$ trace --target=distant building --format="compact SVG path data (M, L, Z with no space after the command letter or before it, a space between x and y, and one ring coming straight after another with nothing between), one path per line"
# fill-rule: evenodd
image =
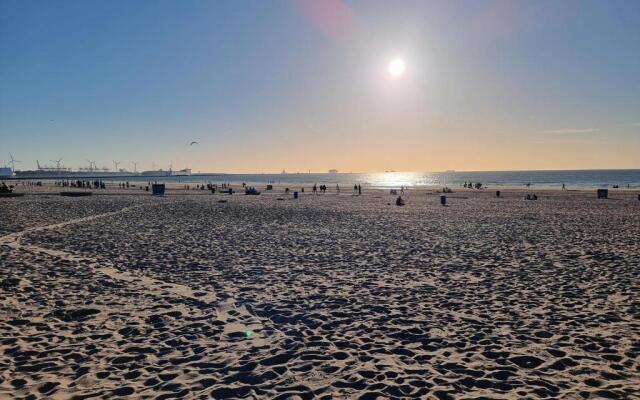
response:
M8 178L13 176L13 172L11 168L7 167L0 167L0 178Z
M337 174L338 172L338 170L336 169L330 169L328 172L331 174Z
M185 168L185 169L174 171L173 170L171 176L190 176L192 171L192 170L188 168Z

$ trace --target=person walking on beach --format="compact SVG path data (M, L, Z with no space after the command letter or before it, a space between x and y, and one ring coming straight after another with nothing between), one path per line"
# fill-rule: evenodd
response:
M336 184L336 191L338 195L340 193L340 189L338 184Z
M362 194L361 185L359 184L357 185L358 191L358 195L361 195Z

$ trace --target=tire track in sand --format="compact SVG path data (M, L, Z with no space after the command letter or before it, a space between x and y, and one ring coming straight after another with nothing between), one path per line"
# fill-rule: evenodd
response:
M184 298L195 300L214 306L217 312L219 319L223 321L227 320L229 310L233 309L240 314L255 320L255 323L251 324L251 328L264 328L261 319L248 311L244 305L237 306L234 299L228 298L222 303L213 292L193 289L184 285L157 280L141 274L139 275L117 269L111 264L107 265L91 257L77 255L66 251L51 249L36 245L20 243L25 234L47 230L58 229L69 225L92 221L98 219L114 216L143 206L137 205L122 208L120 210L98 214L53 224L29 228L0 237L0 246L6 246L18 251L25 251L45 254L68 261L84 263L92 269L110 278L131 284L135 284L152 293L169 293Z

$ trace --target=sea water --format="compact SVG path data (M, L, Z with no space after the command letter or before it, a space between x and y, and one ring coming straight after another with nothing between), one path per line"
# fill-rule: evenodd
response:
M177 183L228 183L234 185L245 183L252 185L271 184L289 185L293 190L298 186L320 184L335 186L336 184L346 189L355 184L359 184L365 187L381 188L408 187L452 187L461 186L466 182L479 183L487 187L524 187L528 184L540 188L560 188L564 184L569 188L609 188L616 185L622 188L640 188L640 170L563 170L561 171L503 171L465 172L459 171L437 172L392 172L370 173L307 173L285 174L196 174L189 176L155 177L135 177L119 178L118 180Z

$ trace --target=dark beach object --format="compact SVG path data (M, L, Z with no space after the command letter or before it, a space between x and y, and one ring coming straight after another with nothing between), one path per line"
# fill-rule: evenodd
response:
M260 192L256 189L252 187L245 189L245 195L260 195Z
M233 192L232 188L229 188L228 190L228 194L231 195L233 194Z
M405 205L405 201L400 197L402 196L398 196L396 200L396 206L403 206Z
M267 186L266 190L270 191L268 190L273 190L273 185L269 185L271 184L267 185Z
M8 186L3 182L1 182L0 185L0 197L6 197L4 198L13 197L20 197L24 196L24 193L17 193L13 192L14 185Z
M607 199L608 197L608 189L597 189L597 198L600 199Z
M165 191L165 184L152 184L152 194L155 195L161 196L164 195Z
M496 197L499 198L501 194L500 190L497 190L496 193Z
M211 193L214 194L216 193L216 188L214 187L211 188Z
M80 197L91 196L92 194L92 192L60 192L60 195L64 197Z
M444 206L446 205L446 195L442 194L441 196L440 194L440 204Z
M227 203L227 200L221 199L222 200L218 200L218 203Z
M293 192L293 197L294 199L298 199L298 192L296 191ZM639 198L640 200L640 196L639 194Z
M6 198L21 197L25 195L25 193L24 193L5 192L1 193L0 194L0 198Z

